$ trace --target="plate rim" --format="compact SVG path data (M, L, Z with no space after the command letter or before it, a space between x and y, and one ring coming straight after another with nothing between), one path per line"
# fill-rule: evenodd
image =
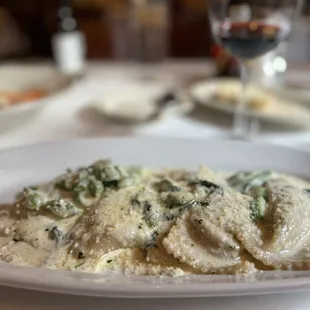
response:
M209 84L211 86L215 86L222 82L238 82L239 80L235 78L215 78L210 80L200 81L196 83L191 85L188 90L188 93L191 99L197 104L202 107L211 109L225 114L232 115L236 112L233 106L220 104L218 105L212 103L211 100L206 100L204 101L199 99L195 93L195 89L200 86L205 84ZM302 126L303 130L304 131L310 128L309 123L304 120L301 124L295 119L289 117L289 115L281 117L277 117L272 115L261 113L259 111L247 110L246 113L248 117L256 118L260 120L273 123L288 124L292 124L295 126L298 124ZM304 107L306 105L300 105ZM309 114L310 115L310 111L309 109ZM306 107L309 108L309 106ZM310 121L310 116L309 117Z
M109 142L113 142L118 143L128 141L126 142L131 142L158 141L171 141L169 142L178 141L182 141L185 143L194 143L203 141L218 144L228 144L241 146L244 145L267 147L271 149L280 149L299 153L303 153L310 156L310 151L302 148L291 147L284 145L271 144L267 142L259 140L255 141L247 141L228 139L219 139L219 137L213 137L209 138L203 137L176 137L138 136L118 136L114 137L102 137L68 138L63 139L59 140L33 142L22 145L17 145L5 148L0 148L0 156L5 153L14 152L22 150L27 151L33 148L40 148L42 147L59 145L60 146L71 143L77 144L82 143Z

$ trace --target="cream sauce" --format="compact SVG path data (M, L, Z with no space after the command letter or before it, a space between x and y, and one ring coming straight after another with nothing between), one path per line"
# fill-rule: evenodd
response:
M182 170L147 171L130 169L121 169L102 160L96 169L91 166L81 172L71 172L24 194L19 195L15 204L0 207L0 259L5 262L19 265L66 269L74 271L97 272L113 271L129 274L176 276L187 274L226 274L249 273L272 268L297 270L310 268L310 195L305 189L310 188L309 183L289 176L274 173L270 174L268 182L260 182L255 175L241 174L230 183L231 173L216 173L203 166L195 173ZM260 206L255 193L260 193L260 198L265 204ZM260 191L251 190L260 183ZM61 199L62 203L57 203L57 199Z

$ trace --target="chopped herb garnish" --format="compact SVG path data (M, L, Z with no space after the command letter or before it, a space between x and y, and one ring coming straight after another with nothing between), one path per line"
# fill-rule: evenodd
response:
M75 200L80 204L85 207L89 207L94 204L94 202L99 200L102 196L104 191L104 186L102 182L98 180L96 180L93 176L89 176L89 177L81 179L74 185L73 191L75 196Z
M132 198L131 203L133 207L141 211L143 215L143 218L148 226L151 228L153 228L157 226L158 222L158 217L149 201L141 198L139 195L136 195L136 196Z
M264 197L266 201L267 199L268 193L266 187L260 186L258 187L254 187L249 190L249 194L253 197L256 198L260 196Z
M177 192L181 191L181 188L174 184L171 180L167 179L165 179L163 180L158 182L154 185L156 189L160 192Z
M75 206L75 205L70 202L63 199L56 199L54 200L49 201L44 205L44 209L61 218L67 218L78 214L82 211L76 207Z
M104 179L101 181L107 181L105 182L113 181L117 181L121 180L123 176L122 175L122 171L116 166L110 165L108 166L107 166L102 169L101 176L105 175L104 176Z
M221 187L213 183L206 180L201 180L199 179L194 183L199 185L205 187L212 190L217 189L218 189Z
M114 261L111 259L106 261L108 262L106 263L110 263Z
M103 181L104 186L107 188L116 189L114 190L118 189L118 187L119 181L115 180L111 181Z
M203 222L202 218L201 220L200 218L197 222L199 222L197 223L201 225Z
M217 193L222 196L224 193L224 192L223 188L216 184L208 181L207 180L203 180L194 178L192 179L190 179L190 184L193 185L199 186L203 187L208 190L209 194L216 193Z
M47 227L45 230L46 232L50 230L48 229Z
M83 263L85 262L81 263L75 266L75 268L77 268L85 264Z
M192 205L194 201L194 196L192 193L186 192L172 192L168 194L165 200L165 201L167 205L170 209L177 207L184 207L187 205Z
M138 196L134 196L131 200L131 205L136 208L140 208L141 206L141 202Z
M88 189L92 197L93 196L94 198L98 198L102 193L104 189L103 185L100 181L93 179L89 180Z
M23 194L23 196L29 209L35 211L39 211L40 208L44 202L44 201L40 194L37 192L29 188L25 188Z
M147 212L150 212L152 208L151 204L149 202L145 202L145 206L144 207Z
M78 259L82 259L86 257L85 256L84 253L80 251L78 254Z
M266 202L264 198L265 197L259 196L258 198L254 199L250 206L250 212L251 210L250 218L255 221L257 221L263 219L266 206Z
M82 192L88 191L89 183L90 183L90 179L86 177L82 177L84 178L79 178L74 185L73 190L73 191L77 193Z
M151 236L151 238L147 244L145 245L145 249L152 247L154 247L158 248L157 244L156 246L157 238L159 235L158 231L154 231Z
M66 175L62 177L61 178L61 179L54 184L54 187L59 190L64 191L72 191L74 186L74 179L73 175Z
M194 247L196 245L192 243L191 246L192 247Z
M170 214L169 215L165 215L165 217L166 221L170 221L174 220L175 216L176 215Z
M256 187L260 187L264 185L271 177L272 176L271 172L267 171L260 171L258 172L239 172L230 177L227 181L230 186L236 190L240 191L242 193L249 193L252 188Z
M181 206L180 205L179 211L179 215L181 215L186 211L192 208L195 204L195 200L193 200L191 201Z
M198 202L197 202L200 206L205 207L209 206L210 203L207 201L200 201Z
M54 184L54 187L62 191L73 192L75 198L77 202L86 207L90 206L96 201L102 197L105 189L110 189L117 190L124 187L130 186L135 182L135 178L125 170L112 164L107 160L101 160L87 167L80 168L75 172L69 171Z
M59 242L63 237L63 233L59 230L57 226L54 226L51 231L50 234L52 240L56 240L56 242Z

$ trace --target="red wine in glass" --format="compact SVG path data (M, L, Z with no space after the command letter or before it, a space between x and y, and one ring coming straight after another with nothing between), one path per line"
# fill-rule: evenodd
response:
M279 26L257 22L239 22L235 23L225 22L219 27L218 37L222 45L232 54L238 58L245 59L251 59L259 57L275 49L279 45L281 40L283 40L283 34Z

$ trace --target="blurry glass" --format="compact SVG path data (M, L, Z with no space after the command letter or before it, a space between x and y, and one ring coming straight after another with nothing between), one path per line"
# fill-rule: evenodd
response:
M275 1L271 0L249 1L239 0L235 1L223 0L212 0L210 8L210 17L213 33L216 40L241 62L241 75L242 89L240 101L236 107L234 120L233 133L233 138L241 139L245 139L249 137L247 108L245 96L250 77L250 73L252 64L258 57L262 57L278 48L280 43L287 39L291 32L294 19L299 12L303 0L287 0Z
M286 58L287 50L287 44L288 43L284 42L275 50L253 61L252 60L250 71L251 81L255 83L263 86L269 88L273 88L273 87L277 88L283 86L285 76L287 69L287 62Z
M130 43L128 42L130 37L131 32L129 28L129 11L128 7L125 2L116 2L110 7L108 13L108 17L111 34L112 45L113 51L113 57L117 60L128 60L129 56L129 49L128 47Z
M163 61L167 57L168 51L169 16L169 0L131 0L129 7L124 7L113 10L110 20L111 22L113 45L114 45L114 56L118 59L122 59L133 60L142 63L151 63Z
M168 15L168 1L162 0L132 0L131 16L130 27L132 32L131 43L132 43L131 50L133 59L143 62L156 62L164 60L167 57L168 29L169 20Z
M302 57L302 53L307 53L307 46L309 46L309 36L304 36L305 32L309 34L309 30L303 31L303 29L309 29L309 19L305 27L303 27L305 19L301 14L303 12L305 1L298 1L298 5L295 11L295 15L296 19L294 28L287 41L282 42L276 49L252 62L251 67L251 80L256 83L268 88L280 88L284 86L286 71L287 73L288 62L287 58L291 61L304 61L309 60ZM279 24L285 25L285 20L281 20L281 15L276 16ZM295 54L296 58L292 57L292 50ZM295 39L299 37L299 41Z

